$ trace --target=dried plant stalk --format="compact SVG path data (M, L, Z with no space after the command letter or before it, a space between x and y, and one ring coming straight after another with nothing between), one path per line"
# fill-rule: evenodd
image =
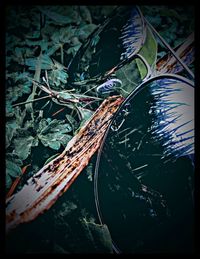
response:
M8 232L19 224L33 220L40 214L49 209L56 201L71 185L76 178L87 165L90 159L99 147L105 132L111 119L122 102L124 98L120 96L114 96L106 99L100 106L89 121L88 121L72 139L68 144L63 153L50 162L41 169L32 177L28 181L19 192L13 195L6 200L6 231Z
M176 53L187 66L191 64L194 60L194 33L192 33L185 41L185 42L175 48L174 50ZM157 71L160 73L175 73L175 74L180 72L184 69L171 53L170 53L165 55L160 59L158 60L156 65L157 67Z

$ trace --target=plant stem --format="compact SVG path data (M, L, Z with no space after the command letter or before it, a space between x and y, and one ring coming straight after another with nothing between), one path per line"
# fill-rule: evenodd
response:
M12 107L14 107L25 104L30 103L44 99L49 98L50 98L49 94L48 96L43 96L45 97L38 98L31 100L19 103L12 105Z
M61 55L61 63L63 66L64 60L64 56L63 49L63 45L62 43L60 47Z

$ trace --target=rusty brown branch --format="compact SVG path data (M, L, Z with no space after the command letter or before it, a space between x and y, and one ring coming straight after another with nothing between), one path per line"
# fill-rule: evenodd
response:
M14 192L21 179L22 175L26 172L27 167L31 166L30 165L30 164L27 165L22 168L22 174L18 177L17 177L11 186L7 194L6 195L6 199L8 199Z
M156 65L158 73L180 73L183 69L183 68L171 53L168 53L158 60ZM187 66L191 64L194 60L194 33L192 33L185 41L185 42L176 47L174 50L176 53Z
M88 164L90 159L99 147L104 134L112 117L124 99L122 96L113 96L105 100L97 110L92 117L80 130L72 139L68 144L63 153L50 162L41 169L32 177L28 181L26 185L17 193L13 195L6 200L6 230L7 232L22 223L31 221L46 210L48 210L62 194L66 191L81 172Z

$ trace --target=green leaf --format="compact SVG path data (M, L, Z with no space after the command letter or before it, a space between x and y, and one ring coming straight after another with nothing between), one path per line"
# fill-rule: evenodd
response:
M59 120L55 119L51 121L47 120L45 122L45 119L42 119L40 123L40 130L41 128L40 134L44 134L43 135L50 132L52 133L57 132L64 133L68 133L72 131L72 127L67 123L63 120ZM43 127L41 126L46 125Z
M64 116L68 119L67 120L70 124L73 129L73 130L77 129L78 125L78 123L75 119L74 117L69 114L67 114Z
M91 118L91 117L94 113L94 112L88 109L83 108L79 108L80 114L81 112L82 119L82 123L84 123Z
M55 11L50 10L50 8L39 7L40 11L44 13L44 15L48 16L49 18L55 22L56 22L61 25L64 25L69 24L73 22L73 19L70 17L66 15L65 17L65 15L61 15L61 14Z
M31 89L32 85L31 83L27 81L27 82L22 83L24 84L19 84L18 86L20 89L22 93L27 94L31 93Z
M112 241L110 233L106 224L103 225L97 224L93 222L87 221L84 217L82 221L85 232L85 238L88 243L89 246L93 247L94 251L98 253L99 252L112 253L113 249L112 248Z
M56 150L60 149L61 143L64 147L72 137L65 133L68 133L72 131L72 128L69 123L67 123L63 120L59 120L55 119L51 121L49 120L42 119L40 122L40 124L38 132L38 137L41 141L44 146L48 146L53 149Z
M54 159L58 156L59 156L59 153L57 153L53 155L45 161L44 166Z
M16 47L14 53L13 59L20 64L23 64L24 62L24 57L23 59L24 52L24 48L22 48Z
M152 69L155 69L156 62L157 56L157 42L154 37L150 29L147 29L147 34L145 43L139 53L140 55L144 57L149 65ZM142 79L146 76L147 72L147 70L145 66L141 60L137 59L136 58L136 62Z
M74 97L72 95L66 92L60 92L59 94L59 98L60 97L66 100L68 99L72 99Z
M48 135L43 135L39 136L39 140L40 139L42 144L46 147L49 147L55 150L58 150L60 147L60 142L58 141L57 140L55 136L56 135L50 134L46 134Z
M15 130L19 127L18 126L15 120L13 120L11 121L6 123L6 149L11 143L11 141L15 132L17 131Z
M141 82L141 78L140 73L137 67L136 60L133 60L132 62L125 65L120 69L116 71L116 77L122 81L121 94L125 97L127 97Z
M81 115L82 119L79 127L76 131L77 133L78 131L91 117L94 113L94 112L88 109L83 108L79 107L78 109Z
M77 37L78 35L79 40L83 41L82 42L87 39L87 38L97 27L97 25L93 24L85 24L87 25L80 26L80 27L76 32ZM98 41L99 40L98 38L99 36L94 39Z
M7 189L11 187L12 183L12 180L9 174L7 172L6 177L6 187Z
M27 39L26 42L27 45L30 46L38 46L38 45L40 46L42 51L44 52L42 53L45 53L49 46L49 42L45 39L36 41L32 41ZM29 54L28 56L30 56Z
M31 85L31 82L30 81L26 81L28 80L26 78L30 76L30 73L28 72L23 72L21 73L16 73L14 78L12 79L15 79L15 82L20 81L24 82L25 80L25 82L30 84L28 85Z
M8 101L9 102L14 102L24 94L30 93L31 91L31 87L32 85L30 81L27 81L26 77L30 74L26 72L20 73L15 72L13 73L6 73L6 78L10 83L6 90L6 94L7 104L6 102L7 107L6 107L8 112L9 112L8 109L10 109Z
M61 145L66 146L66 145L72 137L72 136L64 134L65 133L60 132L57 132L53 133L49 133L45 135L39 135L39 139L40 139L43 145L47 147L48 146L53 149L56 150L60 149Z
M33 113L33 104L31 103L26 103L25 106L26 111L29 113ZM28 102L34 100L34 97L35 95L33 91L26 100L26 102Z
M93 37L91 44L91 46L96 46L100 39L99 35L97 35Z
M68 48L67 53L68 55L72 54L73 58L75 55L79 49L81 45L82 44L78 44L78 45Z
M6 153L6 160L8 160L12 162L20 167L23 166L23 163L21 159L19 159L18 155L14 153Z
M34 138L32 143L32 147L38 146L39 142L38 138Z
M21 173L21 168L16 164L11 161L7 160L6 161L6 174L10 176L15 177L15 178L21 175L22 171Z
M82 18L85 22L89 22L91 24L92 23L92 19L89 9L85 6L79 6L80 10L80 14Z
M59 140L61 144L65 147L67 144L72 138L72 136L67 134L62 134L62 136L60 136Z
M86 109L82 108L79 107L79 111L81 115L81 123L80 123L78 128L76 130L74 134L77 134L79 131L91 117L92 116L94 112L91 111Z
M30 85L29 85L25 83L25 85L19 84L20 83L16 83L14 84L13 82L12 86L7 88L7 92L6 97L9 101L14 102L19 98L25 93L29 93L30 91Z
M22 127L23 125L24 119L26 115L26 109L21 110L21 108L19 107L15 107L14 109L16 120L16 124L17 122L18 127Z
M49 56L53 55L60 47L60 44L59 43L55 43L53 46L49 46L48 50L47 48L46 51L45 53Z
M21 137L14 139L14 146L15 151L19 157L20 159L25 160L29 155L31 151L31 148L33 145L34 137L30 136L28 137ZM34 143L35 146L37 144L35 143Z
M54 83L56 86L60 86L61 83L66 84L67 82L68 74L63 70L57 69L55 69L51 71L48 74L50 83L53 85Z
M48 69L52 69L52 68L54 65L50 57L49 56L44 54L43 56L42 54L41 61L41 69L48 70ZM38 61L38 59L36 58L27 58L25 61L25 65L29 67L30 70L34 70L35 72L36 65Z
M7 100L6 101L6 117L12 117L14 115L14 111L12 106L11 101Z
M91 161L87 167L86 166L86 171L89 182L90 181L94 180L93 179L93 165Z
M24 129L26 130L35 128L34 127L34 122L31 120L26 120L24 123Z
M35 125L35 127L38 133L43 133L41 132L46 130L45 129L48 125L51 120L50 118L46 119L44 118L40 120L38 124Z

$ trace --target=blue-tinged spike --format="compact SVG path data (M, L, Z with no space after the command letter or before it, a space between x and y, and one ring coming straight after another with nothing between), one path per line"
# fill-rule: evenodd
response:
M136 52L136 51L144 42L145 37L141 37L141 17L137 9L135 8L133 8L129 19L128 19L126 24L123 27L121 31L121 36L118 38L122 40L122 44L124 48L125 52L122 53L120 59L122 60L125 58L130 58L131 55Z
M167 79L160 79L151 84L150 89L155 101L152 108L155 111L156 117L152 127L152 132L156 140L157 139L162 140L164 149L165 147L164 155L174 155L175 157L188 156L192 158L194 154L194 88L189 86L185 83L180 81L180 82L175 79L165 80Z

